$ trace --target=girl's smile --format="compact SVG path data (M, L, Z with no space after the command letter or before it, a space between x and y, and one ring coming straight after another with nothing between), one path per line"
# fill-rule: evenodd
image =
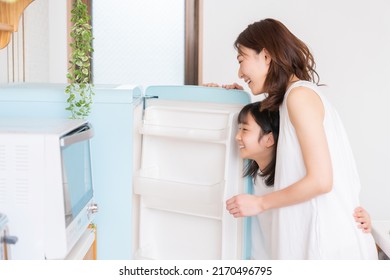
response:
M264 167L268 164L271 159L272 155L272 151L273 141L274 140L270 141L272 137L272 133L264 134L261 128L254 119L252 115L249 112L244 123L239 124L238 133L237 131L236 138L241 158L255 160L260 167Z

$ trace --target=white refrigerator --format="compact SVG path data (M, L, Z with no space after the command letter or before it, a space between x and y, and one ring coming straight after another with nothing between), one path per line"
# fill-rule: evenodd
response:
M218 89L193 86L154 86L146 88L144 96L134 107L133 168L133 199L132 222L133 235L132 246L134 259L152 259L156 260L173 259L248 259L250 252L250 219L235 219L225 210L225 201L233 195L250 191L251 185L250 180L243 178L243 162L239 157L235 136L237 129L237 115L241 108L250 101L250 96L244 91Z

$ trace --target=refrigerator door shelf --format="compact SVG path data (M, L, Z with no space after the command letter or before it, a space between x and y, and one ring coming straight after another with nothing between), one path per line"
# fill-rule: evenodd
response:
M221 200L223 187L225 185L224 182L209 185L195 184L165 180L143 177L135 177L134 188L134 193L141 195L148 195L157 196L163 199L167 199L174 198L175 200L194 201L198 203L205 203L203 204L212 203Z
M167 126L189 128L198 128L212 130L219 130L225 128L228 124L231 111L225 109L221 110L209 109L210 104L192 104L190 108L182 106L188 106L188 103L170 101L168 106L163 106L164 101L153 100L153 105L148 106L144 116L144 124L158 125L166 127ZM155 105L156 102L163 103L160 105Z
M146 196L142 198L142 203L143 207L148 209L152 209L174 213L184 214L190 216L194 216L210 219L219 220L223 220L223 212L221 204L213 204L189 203L185 201L166 199L162 199L156 196Z
M182 127L173 127L157 125L148 125L144 124L140 130L140 133L146 135L150 135L166 137L170 137L180 139L187 139L193 141L219 142L226 140L227 130L225 129L214 130L208 129L197 129L191 128L193 129Z
M189 103L157 100L152 100L154 104L159 101L159 105L150 105L145 111L143 125L140 130L140 134L172 137L182 139L189 139L195 141L208 141L212 142L217 141L223 141L226 139L228 131L228 124L232 113L227 110L217 110L208 108L205 104L192 104L191 108L186 107ZM165 104L168 106L163 106Z
M140 169L136 171L142 177L153 178L166 181L179 182L192 185L213 185L219 182L225 181L225 161L227 144L207 142L191 141L184 141L181 139L143 135L142 148L142 157ZM241 170L237 170L236 173L241 173Z
M215 219L222 219L222 202L224 182L212 185L187 184L187 183L178 182L141 177L136 177L134 184L134 192L143 198L143 203L145 207L180 213L184 213L189 215L200 216Z
M140 245L135 257L142 259L169 260L184 259L219 259L223 258L222 250L223 246L222 231L222 220L209 219L201 217L146 208L142 208L143 216L154 219L141 219L140 224Z

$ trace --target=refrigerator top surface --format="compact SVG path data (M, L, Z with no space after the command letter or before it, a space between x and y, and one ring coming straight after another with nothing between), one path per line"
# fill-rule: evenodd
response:
M251 102L250 94L244 91L238 90L229 90L222 88L209 87L199 86L151 86L146 89L145 94L147 96L158 96L159 99L169 100L184 101L190 101L205 102L227 104L240 104L244 105Z

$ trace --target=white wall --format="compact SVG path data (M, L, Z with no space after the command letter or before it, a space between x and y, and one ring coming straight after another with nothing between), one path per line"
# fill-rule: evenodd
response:
M301 0L290 1L286 0L214 0L204 1L203 54L203 82L230 83L239 80L237 76L238 65L233 43L239 33L249 24L264 18L271 17L281 20L292 32L309 45L314 54L321 79L328 87L325 91L329 98L339 111L351 141L362 183L361 203L369 210L373 219L390 219L390 181L388 177L390 173L390 126L388 122L390 118L390 92L388 84L390 73L390 2L386 0L363 1L359 0L329 0L325 1Z
M49 29L48 27L49 43L49 83L66 83L67 79L66 77L68 70L68 63L67 44L68 46L67 37L67 4L68 0L60 1L49 1L48 13Z
M26 82L49 82L49 75L50 71L49 66L50 53L49 36L49 0L35 0L26 9L24 13L25 15L25 62L25 72ZM20 27L18 32L24 31Z
M68 80L66 78L67 68L67 32L66 28L67 24L66 1L35 0L29 5L25 11L25 61L26 82L37 82L64 83Z

